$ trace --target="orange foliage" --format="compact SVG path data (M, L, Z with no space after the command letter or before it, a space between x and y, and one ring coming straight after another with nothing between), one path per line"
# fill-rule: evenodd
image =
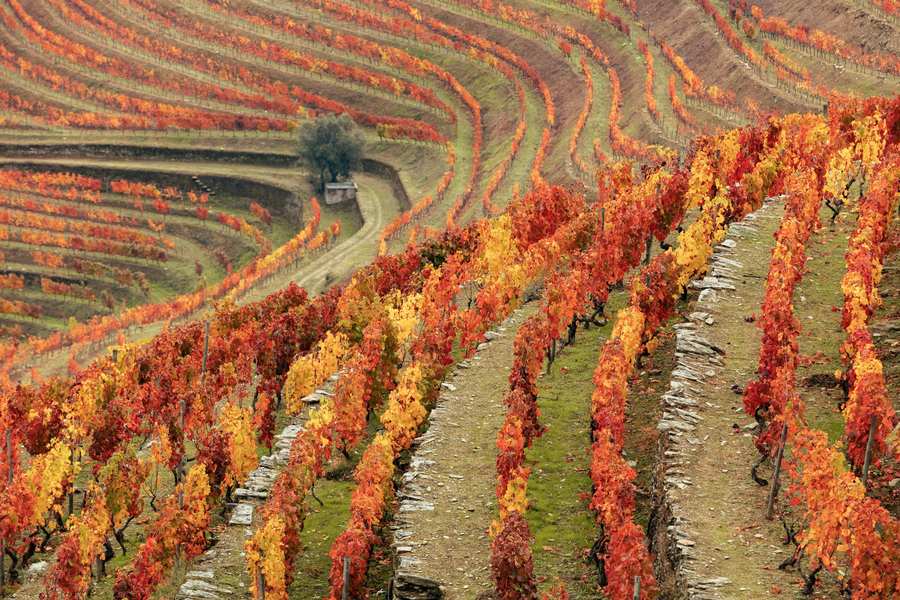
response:
M654 120L658 122L660 119L660 114L656 104L653 87L654 81L654 61L653 56L644 40L638 40L638 48L644 56L647 72L645 80L644 93L645 101L648 110Z
M811 29L800 26L793 26L784 18L772 16L766 16L760 7L753 5L751 9L751 14L756 20L761 31L786 37L797 43L815 48L827 53L833 54L845 60L852 62L877 70L900 75L900 57L887 53L871 53L862 48L855 46L836 36L818 29Z

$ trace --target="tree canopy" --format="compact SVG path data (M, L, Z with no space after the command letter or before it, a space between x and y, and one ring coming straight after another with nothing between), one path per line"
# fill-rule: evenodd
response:
M359 166L363 152L363 139L353 121L346 114L322 116L306 123L300 128L299 139L299 154L301 163L318 175L318 187L321 192L327 182L335 182L341 177L346 177Z

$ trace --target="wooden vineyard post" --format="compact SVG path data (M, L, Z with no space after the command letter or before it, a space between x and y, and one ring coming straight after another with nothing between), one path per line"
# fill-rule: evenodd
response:
M779 479L784 450L786 444L787 432L787 426L786 422L783 426L779 448L777 453L772 485L770 490L767 504L766 517L767 520L772 520L775 500L777 496L779 485Z
M14 471L12 461L13 455L13 451L11 437L11 431L8 427L5 432L5 442L7 462L8 469L7 478L7 483L8 485L12 483L14 475Z
M182 433L182 445L184 446L181 457L178 464L177 471L176 484L184 480L184 455L186 451L186 445L187 439L184 431L185 427L186 402L182 397L179 401L179 427ZM179 492L179 506L181 506L182 500Z
M179 402L179 424L182 434L182 455L177 468L176 485L183 483L185 477L184 460L184 456L186 452L187 438L185 431L186 401L182 397ZM204 322L204 338L201 371L201 384L204 380L208 357L209 337L210 323L208 320ZM177 498L179 509L184 509L184 493L183 489L179 489ZM181 556L180 547L176 548L176 560L180 561Z
M640 600L640 576L634 576L634 587L633 600Z
M874 442L874 438L877 422L877 415L871 415L867 444L866 447L861 479L864 487L866 486L868 476L868 472L871 464L871 458Z
M260 566L257 570L256 582L256 586L257 596L258 600L264 600L265 596L265 576Z
M186 436L184 432L184 428L186 407L185 401L182 397L179 402L179 424L182 434L182 454L176 470L176 486L180 485L184 480L184 455L186 451ZM183 489L179 489L177 495L177 500L179 509L183 510L184 506L184 500ZM180 545L176 549L176 561L180 561L181 556Z
M67 518L71 517L74 511L74 494L76 489L74 479L72 491L68 495L68 511ZM70 457L70 463L74 473L75 459L75 450L73 447Z
M204 324L205 328L204 339L203 354L201 372L201 376L202 378L205 374L207 364L209 341L210 323L207 319Z
M348 556L344 556L343 559L342 596L342 600L349 600L349 585L350 579L349 564L350 560Z
M11 431L8 427L5 431L5 447L7 467L8 471L7 478L7 485L11 485L14 475L12 461ZM0 594L3 593L5 586L5 552L6 548L5 539L0 542Z
M102 574L102 563L99 556L94 559L92 566L92 571L95 584L100 581Z
M251 411L255 413L256 407L259 391L259 379L256 360L254 360L252 367L252 372L251 385L253 388L253 393L251 399Z

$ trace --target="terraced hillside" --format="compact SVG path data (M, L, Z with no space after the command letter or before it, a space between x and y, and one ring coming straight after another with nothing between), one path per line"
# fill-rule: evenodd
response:
M288 239L302 220L304 211L290 195L281 190L230 179L202 179L156 173L148 182L128 178L129 172L80 170L93 176L57 171L9 169L1 172L4 180L3 207L6 300L23 303L30 311L5 313L6 325L12 330L20 322L24 334L39 335L45 332L38 328L64 329L70 317L84 322L97 315L116 313L148 303L158 303L205 286L205 281L217 282ZM278 211L274 218L263 203ZM268 196L261 204L257 199Z
M20 598L470 598L475 599L896 597L900 567L897 404L896 254L900 179L900 9L891 0L446 0L0 0L0 430L0 473L0 594ZM363 158L353 173L357 198L330 205L299 155L299 131L329 114L346 114L360 131Z
M163 190L169 182L143 160L212 163L206 173L251 176L218 164L289 166L295 147L295 128L318 113L347 112L365 129L373 176L380 178L378 203L387 207L377 249L398 248L410 237L502 209L516 191L539 179L593 189L595 165L621 158L653 163L687 150L689 137L745 123L770 112L820 109L829 94L889 94L898 90L897 72L889 59L894 27L884 10L833 3L830 15L855 17L843 38L825 37L824 50L795 42L789 27L810 27L810 15L798 7L774 15L740 2L615 3L553 2L481 3L465 0L448 3L294 2L47 2L3 3L3 126L0 137L7 156L66 157L66 165L92 167L90 159L105 157L112 170L126 169ZM157 275L138 296L123 290L94 301L76 289L62 302L59 294L33 292L46 272L9 270L26 278L28 286L6 293L7 332L12 336L46 335L67 328L69 315L81 321L117 310L109 297L124 295L126 306L188 293L202 283L187 260L175 269L175 281L161 284ZM228 269L245 265L253 254L245 244L228 248L228 257L201 260L203 284L216 285ZM300 207L313 195L301 177L274 168L266 181L295 196ZM267 190L273 204L259 204L279 221L296 225L298 214L284 214L277 190ZM285 230L266 233L272 246L255 242L257 255L276 248L288 239ZM183 195L192 189L198 168L166 167L182 176ZM89 282L61 271L57 282L78 287ZM251 199L230 214L260 225L247 210ZM360 219L345 215L342 231L350 235ZM54 348L84 341L78 333L65 336ZM108 339L120 326L94 328ZM888 43L888 54L872 50L880 39ZM809 60L817 52L832 60ZM326 225L341 216L325 214Z

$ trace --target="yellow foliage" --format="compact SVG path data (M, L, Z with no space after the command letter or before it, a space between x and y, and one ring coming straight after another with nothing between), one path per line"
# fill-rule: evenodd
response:
M104 407L115 395L118 389L130 383L125 380L132 371L135 346L122 346L115 363L110 359L110 367L92 373L81 381L73 402L64 403L62 407L65 435L70 443L74 444L92 433L97 416Z
M500 518L503 519L511 512L517 512L524 515L528 507L527 492L527 483L530 470L523 467L518 467L518 473L509 480L505 491L502 498L499 499Z
M375 287L374 279L371 275L357 274L346 287L340 297L337 304L338 320L338 330L345 332L355 338L360 337L366 326L384 313L384 308L379 295Z
M30 521L35 524L43 523L44 517L51 509L59 511L64 489L67 484L74 476L70 448L57 438L48 452L35 457L28 472L31 479L30 489L34 492L34 504Z
M402 295L399 291L394 291L387 300L387 311L388 319L394 329L398 345L402 346L412 335L418 324L418 317L423 301L423 296L419 293Z
M109 516L102 492L93 485L89 491L90 496L95 499L91 504L89 510L84 510L81 514L72 516L68 524L68 533L64 545L75 541L77 546L77 564L69 562L64 568L60 562L50 571L48 585L53 586L59 580L65 581L73 597L86 597L91 583L91 573L89 566L104 553L104 545L108 530ZM67 556L67 561L73 561L75 556ZM73 571L67 572L70 567Z
M734 129L729 131L718 139L717 148L719 152L718 169L718 178L725 180L729 174L733 171L739 154L741 150L739 137L740 135L740 130Z
M833 198L840 198L849 179L851 171L853 170L853 150L849 147L845 147L836 152L829 161L825 176L825 182L824 191Z
M183 496L183 504L185 508L183 517L187 530L205 530L208 524L210 488L208 477L204 466L198 463L193 465L180 485Z
M678 237L677 246L674 251L677 275L677 293L679 294L692 279L705 270L713 250L713 245L721 241L726 236L725 223L725 214L730 205L724 186L719 185L717 195L707 203L704 210L695 222Z
M589 8L590 12L597 16L601 16L601 17L605 15L605 0L589 0Z
M423 396L420 386L423 376L423 369L419 364L415 363L404 368L399 374L397 387L391 392L388 401L388 405L381 417L381 421L390 436L392 445L395 453L409 447L426 415L426 411L421 402Z
M230 402L224 406L220 415L220 427L227 435L229 446L229 467L223 482L226 487L243 481L252 470L256 468L258 460L252 422L252 413L248 410Z
M80 541L79 545L82 551L82 558L85 564L89 564L94 559L102 554L102 546L105 541L110 517L101 490L92 487L89 491L90 497L96 499L91 502L90 510L85 510L74 518L70 530L76 532Z
M335 416L335 410L333 398L327 395L321 402L318 408L310 412L309 417L306 422L305 426L308 431L323 432L327 431L329 426L334 422ZM331 443L330 438L323 435L317 440L320 445L324 446Z
M506 272L509 267L519 262L520 252L513 235L511 219L507 213L484 226L487 230L484 235L484 248L479 263L486 279L495 279Z
M884 152L886 140L886 125L883 115L877 110L875 113L862 119L854 120L853 125L856 136L856 153L866 170L867 177L872 177L874 166L879 163Z
M283 395L288 415L294 415L300 412L302 405L301 399L313 391L316 386L316 354L308 354L297 358L292 364L287 375L283 389Z
M870 294L866 294L866 287L862 275L856 270L847 270L842 280L841 286L845 297L845 308L850 308L850 320L846 330L851 333L866 325L868 318L868 310L874 310L882 303L877 286L881 273L881 263L876 261L875 269L873 269L873 283Z
M707 198L711 189L713 182L713 172L707 152L701 149L696 155L694 160L691 165L688 190L686 194L686 209L689 210L698 206Z
M276 516L268 519L262 528L258 529L251 539L246 542L245 549L251 577L251 589L254 599L261 600L258 594L257 578L259 573L263 573L265 584L265 600L287 600L286 581L284 567L285 563L284 548L285 523L281 516Z
M350 341L344 333L333 333L329 331L313 351L297 358L291 366L286 377L284 388L284 398L288 414L297 414L302 408L302 398L313 392L320 385L339 369L341 362L347 355L350 349Z
M644 315L639 307L631 305L619 311L617 315L616 321L610 336L611 340L617 339L621 341L624 354L629 363L633 362L641 348L641 341L644 325Z

